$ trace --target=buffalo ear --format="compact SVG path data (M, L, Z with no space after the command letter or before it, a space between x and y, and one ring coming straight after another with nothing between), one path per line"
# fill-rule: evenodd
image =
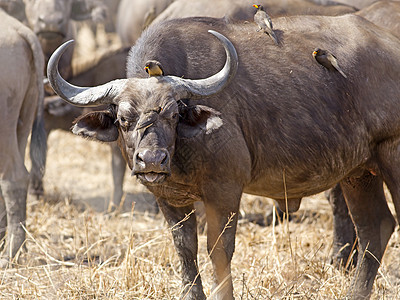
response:
M192 138L196 136L201 133L209 134L213 131L217 129L222 126L223 122L220 116L219 112L207 106L199 105L193 106L187 106L181 107L180 113L181 117L177 126L177 131L178 137L183 138Z
M115 120L112 112L108 111L93 111L95 112L90 112L79 117L73 122L72 132L77 135L94 140L105 142L112 142L117 140L119 135L117 126L114 124Z

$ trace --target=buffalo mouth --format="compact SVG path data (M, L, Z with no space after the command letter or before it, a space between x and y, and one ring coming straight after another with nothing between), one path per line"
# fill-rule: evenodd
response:
M38 36L43 39L48 40L64 39L65 37L65 35L63 33L55 31L41 31L37 33Z
M167 173L147 172L145 173L137 173L135 174L140 182L143 184L148 185L154 185L161 184L165 180L168 175Z

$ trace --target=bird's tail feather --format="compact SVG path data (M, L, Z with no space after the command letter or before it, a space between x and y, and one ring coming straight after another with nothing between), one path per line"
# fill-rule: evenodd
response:
M269 34L272 39L277 46L279 44L278 41L278 40L274 32L272 31L271 30L271 34Z
M340 69L338 70L343 77L347 79L347 77L345 73Z

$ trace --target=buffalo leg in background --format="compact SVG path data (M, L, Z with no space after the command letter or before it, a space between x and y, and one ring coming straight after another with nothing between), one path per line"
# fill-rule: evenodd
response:
M119 207L123 194L123 185L124 177L126 169L126 163L118 146L117 143L110 143L112 158L112 166L113 188L113 192L111 201L108 210L112 210Z
M354 225L349 214L348 208L341 189L340 184L338 184L329 191L327 196L333 212L333 241L332 258L333 262L343 266L355 265L357 261L357 257L356 255L352 258L352 252L353 246L356 241L356 235ZM353 259L351 264L349 264L349 259Z
M375 176L368 171L364 171L361 175L347 178L340 183L350 212L355 225L358 238L358 255L356 272L349 293L350 299L364 299L369 297L380 263L388 242L394 229L395 223L394 219L388 207L385 197L383 187L383 181L381 177Z

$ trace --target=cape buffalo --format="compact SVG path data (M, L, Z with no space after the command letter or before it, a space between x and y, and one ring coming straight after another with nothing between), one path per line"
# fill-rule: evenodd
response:
M397 213L400 217L400 187L397 179L399 170L400 106L398 102L400 74L400 41L392 35L362 18L351 14L337 17L315 16L294 16L274 19L274 29L281 43L279 47L258 31L256 24L231 24L224 19L202 18L177 19L149 26L131 50L127 64L127 79L116 80L97 87L85 88L69 84L57 73L57 63L68 43L53 54L48 67L48 77L55 91L67 102L80 106L110 105L106 111L90 113L79 118L72 129L75 134L106 142L117 141L132 172L154 195L169 225L174 227L172 234L182 267L182 278L185 289L182 296L191 299L205 299L198 269L196 219L191 213L194 201L204 201L208 226L207 245L214 269L215 297L219 299L233 299L233 292L230 265L234 250L239 204L243 192L276 199L283 210L295 211L299 206L301 198L323 191L340 182L358 235L359 255L357 269L349 294L350 299L363 299L369 296L381 260L396 223L388 207L383 190L383 181L389 187ZM315 62L311 54L316 47L327 49L335 54L348 78L326 69ZM165 76L147 78L143 66L148 59L158 60L163 66ZM209 34L207 30L216 30L225 36L213 32L221 41ZM186 216L185 222L175 227Z
M31 131L31 154L32 164L36 164L38 170L44 169L44 160L42 156L45 152L46 140L44 129L38 125L43 124L43 120L35 119L35 127L32 123L37 115L43 117L42 113L37 114L37 110L43 109L43 87L42 83L44 60L39 41L33 32L14 18L8 15L0 8L0 28L5 29L0 31L0 104L2 108L0 114L0 134L1 138L0 149L0 209L1 213L0 220L0 238L3 239L7 229L6 245L0 264L3 268L8 262L8 259L14 257L22 245L25 239L25 232L23 226L26 220L26 198L29 179L29 175L24 163L25 153L28 137Z

